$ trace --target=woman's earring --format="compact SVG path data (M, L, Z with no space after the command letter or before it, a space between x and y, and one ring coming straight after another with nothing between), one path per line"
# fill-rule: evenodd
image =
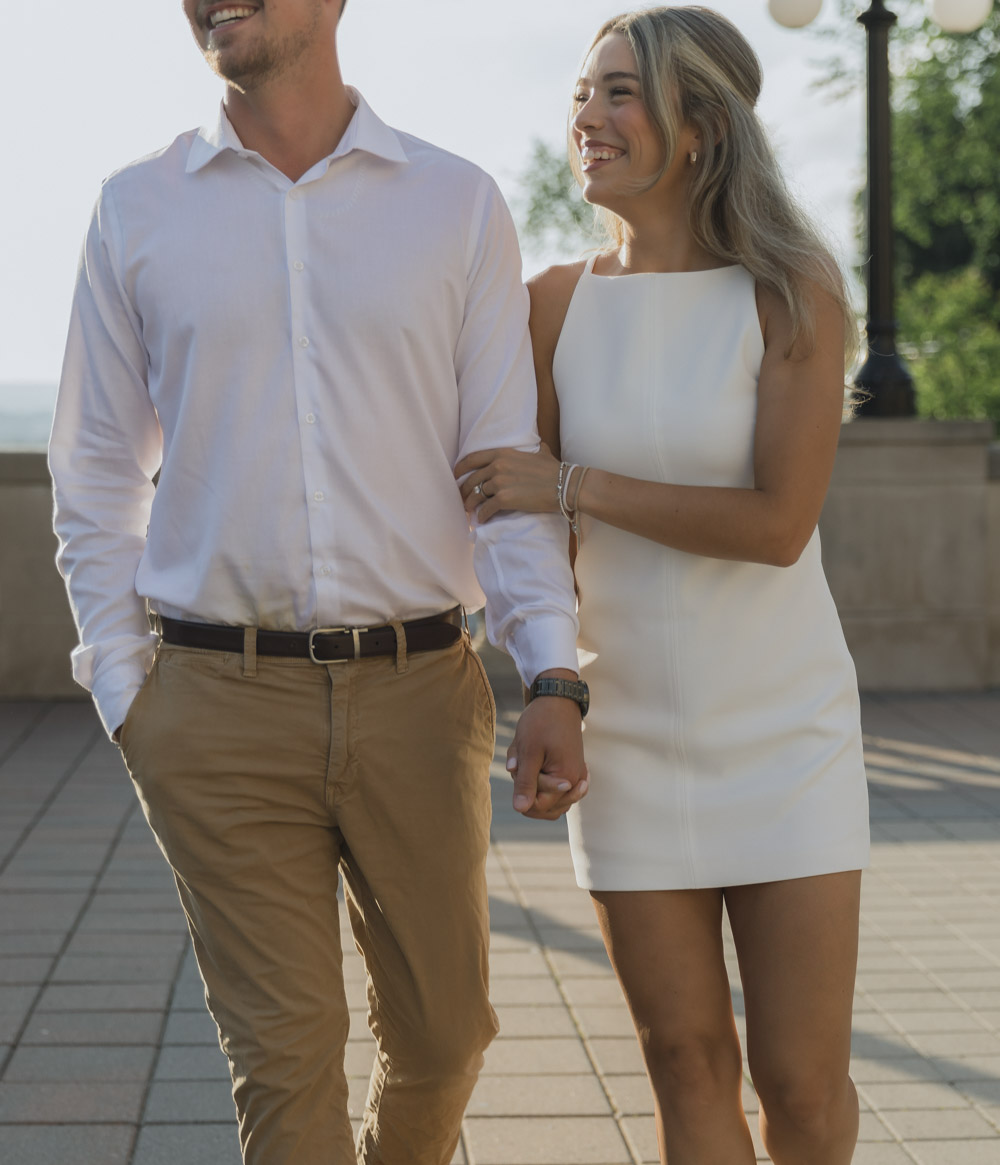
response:
M692 150L689 154L689 159L691 164L693 165L697 162L698 156L697 151Z

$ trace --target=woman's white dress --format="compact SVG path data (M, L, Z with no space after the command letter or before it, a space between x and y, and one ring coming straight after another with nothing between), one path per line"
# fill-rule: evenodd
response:
M725 887L863 868L869 859L868 811L855 672L821 565L819 535L815 532L797 563L787 569L679 552L584 516L576 570L580 594L581 660L593 699L584 738L591 778L589 794L569 814L569 832L578 881L583 888L621 890ZM577 285L554 357L554 379L560 406L562 459L642 479L700 486L752 487L757 382L763 351L753 278L744 268L608 277L595 276L590 262Z

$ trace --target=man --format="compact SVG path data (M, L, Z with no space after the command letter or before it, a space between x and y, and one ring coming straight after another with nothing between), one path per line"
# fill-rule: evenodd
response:
M343 871L351 923L368 968L370 1023L379 1046L357 1150L359 1161L435 1165L451 1161L464 1108L496 1025L487 997L488 927L484 867L488 837L493 698L455 609L482 601L472 564L488 596L490 634L513 654L524 680L563 679L524 710L513 746L516 807L530 816L556 817L585 792L572 587L559 517L503 515L471 534L452 468L469 451L533 442L534 393L516 240L495 184L472 165L385 126L341 79L336 50L341 0L184 0L197 43L228 85L218 122L113 175L104 186L85 245L51 446L59 556L81 632L73 667L122 750L149 821L175 874L213 1015L232 1069L244 1159L253 1165L330 1165L354 1159L343 1063L347 1023L335 889Z

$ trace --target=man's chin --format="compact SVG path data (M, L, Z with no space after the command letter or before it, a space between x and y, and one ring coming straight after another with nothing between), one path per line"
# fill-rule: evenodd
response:
M207 62L213 71L228 84L241 92L258 84L267 74L269 70L268 65L259 59L240 57L233 53L209 49L204 54Z

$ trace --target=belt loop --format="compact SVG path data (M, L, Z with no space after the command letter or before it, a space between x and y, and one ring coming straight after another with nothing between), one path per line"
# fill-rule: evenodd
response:
M409 667L407 653L406 633L401 620L390 621L389 625L393 628L396 638L396 673L399 675L407 673Z
M243 660L243 678L257 678L257 627L246 627L244 631Z

